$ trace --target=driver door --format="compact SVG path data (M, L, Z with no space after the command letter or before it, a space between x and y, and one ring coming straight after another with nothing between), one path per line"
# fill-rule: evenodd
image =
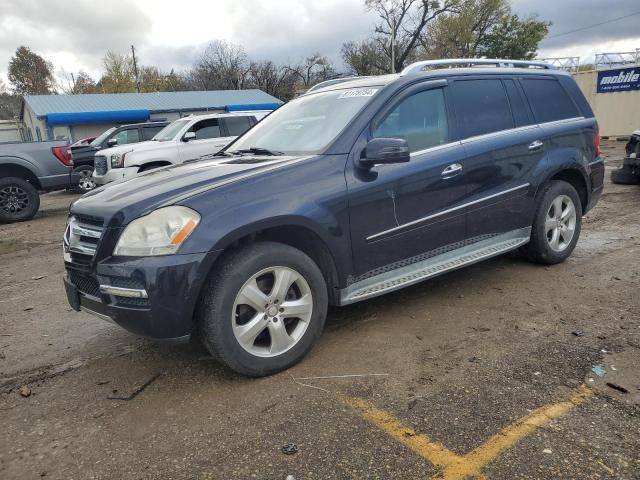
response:
M378 137L404 138L409 144L411 158L408 163L378 165L368 170L361 170L353 161L347 175L353 254L356 277L374 273L382 268L393 269L426 254L435 254L464 240L466 233L466 208L460 208L468 194L463 171L457 168L464 161L464 151L459 142L453 141L449 128L452 123L447 113L446 88L441 82L430 82L409 89L389 103L373 121L366 140ZM365 142L361 142L353 155L360 155Z

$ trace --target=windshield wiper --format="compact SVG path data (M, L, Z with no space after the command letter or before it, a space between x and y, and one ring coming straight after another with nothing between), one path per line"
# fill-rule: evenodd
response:
M276 156L280 156L285 154L279 151L270 150L265 148L257 147L252 147L248 149L242 149L229 152L235 154L244 154L244 153L261 155Z
M225 151L219 151L218 153L206 155L206 157L215 156L233 156L233 154L229 152Z

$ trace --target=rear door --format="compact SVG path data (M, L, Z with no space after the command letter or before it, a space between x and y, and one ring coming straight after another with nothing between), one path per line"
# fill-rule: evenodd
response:
M228 142L224 136L222 124L219 118L208 118L195 123L186 131L195 133L195 138L188 141L181 140L179 147L179 154L181 163L188 160L198 159L201 156L215 153L225 146Z
M531 176L544 154L544 134L532 119L519 87L513 79L483 76L461 78L452 82L451 90L458 134L465 151L463 166L468 196L467 235L470 239L481 239L516 230L530 226L534 189L531 185Z
M256 123L256 120L254 116L232 116L228 117L222 117L225 133L229 143L237 137L242 135Z

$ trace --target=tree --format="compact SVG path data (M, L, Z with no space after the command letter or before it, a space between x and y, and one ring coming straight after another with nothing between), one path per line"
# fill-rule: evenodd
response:
M0 120L12 120L17 118L18 116L21 104L21 100L19 96L11 95L2 79L0 79Z
M317 52L307 57L300 63L296 65L283 67L294 76L305 89L317 83L331 78L335 76L336 72L330 60L326 57Z
M98 83L98 89L105 93L123 93L136 91L135 79L132 56L123 54L112 51L108 51L103 58L103 73L102 77Z
M250 62L247 84L252 87L257 88L280 99L287 100L292 99L295 93L296 76L288 68L276 65L273 61L265 60L265 61Z
M387 73L391 70L391 63L385 52L375 40L370 39L359 42L350 41L343 44L341 50L341 54L343 61L351 73L361 76L376 75Z
M76 74L72 73L66 73L63 69L61 76L65 79L66 83L61 82L60 87L63 93L67 95L97 93L97 88L95 80L85 72L81 70Z
M18 95L50 94L55 92L55 80L53 74L53 65L37 54L31 51L28 47L20 46L16 51L15 55L9 60L8 78L13 88L14 93Z
M216 89L242 89L245 83L249 69L249 62L246 54L241 46L225 41L217 40L209 44L190 73L190 81L197 88L205 90Z
M488 34L485 43L479 47L479 54L490 58L524 59L529 60L535 58L539 42L547 35L550 23L539 21L534 17L522 20L515 14L504 17L496 27Z
M453 11L457 8L458 0L365 0L366 9L377 13L380 20L375 28L374 41L378 43L380 50L389 60L393 71L399 71L416 56L416 51L420 45L420 39L428 25L434 21L437 17L447 12Z
M444 14L437 18L430 29L424 32L420 39L426 58L471 58L479 56L480 49L487 41L488 36L491 32L502 20L506 16L510 14L510 8L506 0L462 0L457 11Z

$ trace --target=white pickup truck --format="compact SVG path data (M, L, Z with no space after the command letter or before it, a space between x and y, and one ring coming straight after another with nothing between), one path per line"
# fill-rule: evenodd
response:
M210 114L185 117L174 121L159 132L149 141L133 144L118 146L101 150L95 154L95 168L93 176L96 183L102 185L115 181L133 177L144 171L189 160L216 153L250 128L271 111L253 111L223 114Z

